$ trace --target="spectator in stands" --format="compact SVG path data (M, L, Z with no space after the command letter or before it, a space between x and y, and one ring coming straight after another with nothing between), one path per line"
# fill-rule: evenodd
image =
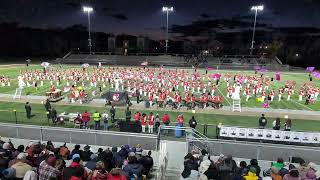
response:
M101 114L96 110L93 114L93 116L92 116L95 123L95 130L100 130L100 126Z
M74 124L79 124L80 125L80 129L82 129L83 125L83 120L80 114L78 113L77 117L74 119Z
M267 124L267 119L266 119L264 114L262 114L262 115L259 119L259 128L261 129L265 129L265 128Z
M17 156L17 160L16 163L15 163L10 167L14 169L15 169L15 178L19 178L22 179L26 173L28 171L32 170L32 167L28 164L26 162L26 155L25 153L21 153Z
M274 122L273 120L273 130L280 130L281 126L281 122L279 117L278 116L275 120Z
M258 163L257 159L251 159L250 161L250 165L248 167L249 171L251 167L255 168L255 174L260 177L261 168L260 167L258 164Z
M102 161L104 164L106 170L109 171L113 168L115 167L114 159L113 158L113 154L110 150L109 148L100 153L98 157L98 161Z
M198 179L199 175L198 168L198 164L196 160L195 162L194 156L190 153L188 153L184 158L184 169L182 173L181 172L181 176L185 179Z
M291 131L292 123L291 118L290 120L286 114L285 118L286 120L284 126L284 130L287 131Z
M193 115L192 117L189 121L189 126L194 129L195 129L197 125L197 121L195 119Z
M86 179L88 177L88 173L87 172L84 168L80 163L81 161L80 156L79 154L75 154L74 156L73 154L72 162L69 167L65 168L63 172L63 179L66 180L70 180L71 177L74 176L81 179Z
M30 170L31 171L27 171L23 179L24 180L37 180L37 178L38 180L37 175L34 171Z
M281 169L285 166L284 163L283 159L282 158L278 158L276 163L272 163L272 167L275 167L280 170Z
M32 118L31 117L31 110L32 110L31 106L29 102L26 102L25 107L27 118L28 119Z
M77 154L82 155L83 153L82 149L81 151L80 149L80 145L76 144L78 145L75 145L74 149L71 151L70 158L72 158L74 154Z
M114 123L115 122L115 118L116 110L113 105L110 110L110 112L111 122Z
M64 143L61 147L60 145L59 154L60 155L62 159L67 160L70 154L70 152L66 145L66 143ZM80 144L79 147L80 149Z
M244 177L245 180L257 180L259 179L258 175L257 177L256 168L252 166L249 168L249 171L247 175L245 176Z
M127 106L125 113L126 121L130 121L131 119L131 112L129 108L129 106Z
M83 150L81 155L80 153L81 157L81 159L84 161L89 161L92 159L90 158L93 153L92 153L90 149L91 147L88 145L87 144L84 148L84 152Z
M153 166L154 162L153 163L153 158L151 156L151 151L149 151L143 150L142 152L142 156L139 161L139 163L143 165L144 169L144 170L143 174L147 176L147 178Z
M247 175L248 173L247 163L245 161L241 161L239 165L241 166L238 168L234 178L234 180L243 180L243 177Z
M301 175L299 176L303 178L301 179L308 180L316 180L317 178L316 179L317 165L315 163L311 162L308 164L308 170L305 176L301 176Z
M12 153L12 158L16 158L20 153L23 153L25 148L24 149L24 145L19 145L16 150Z
M109 116L105 110L104 113L102 115L103 120L104 124L104 130L108 130L108 122Z
M299 171L296 169L291 169L289 172L289 174L284 175L283 180L301 180L301 178L299 176Z
M107 179L107 176L108 174L105 168L105 166L103 162L100 161L96 163L96 166L92 176L92 180L102 180Z
M122 175L123 173L121 169L119 168L113 168L109 173L107 177L107 180L127 180L126 176Z
M46 160L42 161L39 166L38 172L39 176L39 180L58 179L59 175L60 177L60 172L59 170L55 168L56 162L56 157L53 155L49 155Z
M128 159L128 164L123 167L123 171L127 173L128 173L128 177L130 177L134 176L138 177L138 179L142 177L142 174L144 170L142 164L139 164L136 157L134 156L129 156Z
M204 172L204 174L207 178L208 179L217 179L218 177L218 171L215 164L212 162L207 170L207 171Z
M282 180L281 174L280 176L279 173L280 168L279 170L278 168L273 166L272 168L271 166L270 173L270 174L272 178L272 180Z
M85 129L88 129L89 127L90 115L86 110L82 115L82 119L84 124L83 125Z
M309 168L308 167L306 163L302 158L299 163L299 167L297 168L301 177L305 177L306 174Z
M232 158L233 157L229 156L225 158L223 164L218 167L219 175L220 178L223 179L232 179L236 176L237 166L235 162Z
M91 170L92 171L94 171L96 166L98 155L96 154L91 154L90 159L90 161L87 161L86 165L85 163L85 167Z

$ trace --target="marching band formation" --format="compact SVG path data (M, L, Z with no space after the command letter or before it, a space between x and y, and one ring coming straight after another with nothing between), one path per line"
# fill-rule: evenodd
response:
M145 67L138 68L126 67L99 67L62 69L56 68L52 68L45 70L21 70L19 75L27 87L33 87L36 89L40 86L44 86L44 83L50 83L50 92L55 91L56 87L63 86L63 91L69 94L70 101L74 102L79 99L81 104L86 96L87 97L85 90L93 88L92 96L96 96L104 90L125 91L129 92L129 96L139 96L149 100L151 106L156 103L163 106L169 102L174 103L178 109L183 105L191 108L197 106L204 108L210 106L217 108L221 107L224 99L222 98L241 98L241 94L246 101L259 98L259 101L267 103L267 106L275 100L280 101L285 100L290 101L292 97L296 92L296 81L286 81L283 87L277 89L273 88L272 81L274 79L265 76L256 74L247 76L238 73L234 74L226 73L222 75L218 72L216 77L206 73L201 73L196 70L192 71L181 69L149 68ZM320 88L313 85L312 82L307 82L300 86L298 97L298 101L302 101L306 98L306 104L311 103L315 103L320 92ZM1 86L10 86L10 78L3 76L0 78ZM226 84L226 96L217 88L221 85L221 81Z

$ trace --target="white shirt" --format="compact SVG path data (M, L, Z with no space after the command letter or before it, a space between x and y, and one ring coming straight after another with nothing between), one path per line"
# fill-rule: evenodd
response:
M108 119L108 114L107 113L103 113L102 115L103 119Z

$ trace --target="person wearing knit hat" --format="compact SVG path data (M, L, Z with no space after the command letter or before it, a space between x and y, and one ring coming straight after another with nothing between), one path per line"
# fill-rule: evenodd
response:
M5 178L12 179L15 177L15 173L16 173L14 168L8 168L4 170L3 169L2 174Z
M20 153L17 157L17 162L10 167L14 169L15 169L16 173L15 176L17 178L23 178L27 171L33 170L32 169L32 167L24 161L26 161L26 154L24 153Z
M10 148L10 143L7 142L3 144L2 148L5 150L9 150Z
M74 154L71 159L74 160L76 158L80 158L80 155L78 154Z

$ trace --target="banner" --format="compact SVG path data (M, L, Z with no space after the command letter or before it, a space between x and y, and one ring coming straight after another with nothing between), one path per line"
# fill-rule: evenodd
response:
M128 100L129 100L129 98L127 92L107 92L107 93L102 95L101 97L106 99L106 101L110 103L112 105L126 105Z

